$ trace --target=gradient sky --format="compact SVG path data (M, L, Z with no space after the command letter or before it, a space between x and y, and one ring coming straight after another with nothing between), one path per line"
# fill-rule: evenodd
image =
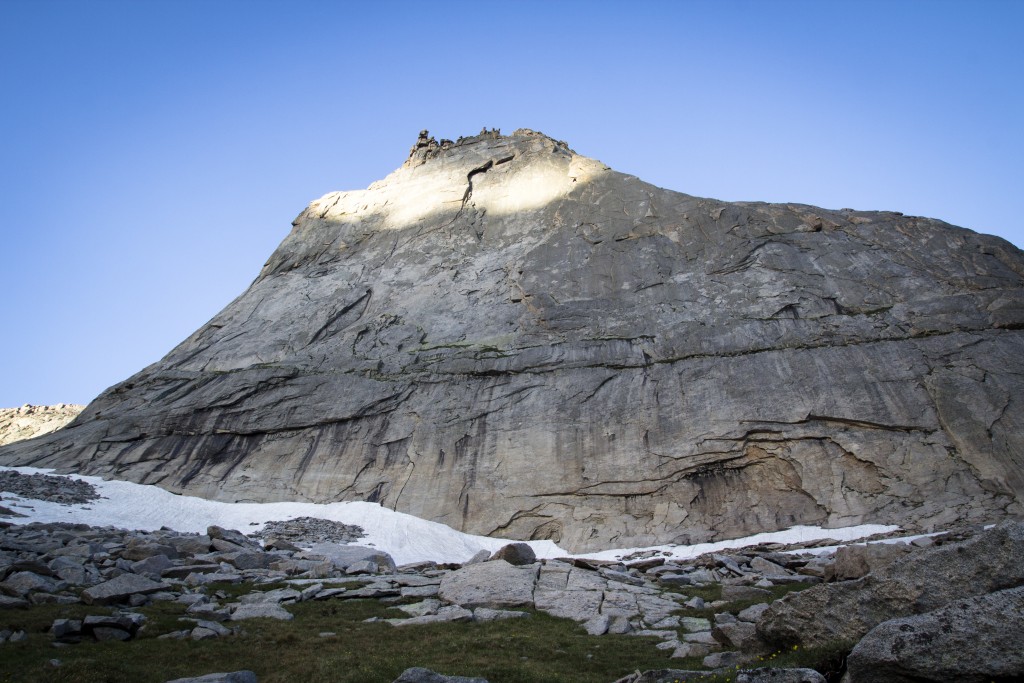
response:
M361 189L401 165L420 128L447 139L478 133L481 127L532 128L568 142L577 151L663 187L724 200L791 201L833 208L894 210L937 218L1024 245L1024 39L1024 1L875 1L463 2L69 1L0 0L0 209L3 309L0 343L0 406L87 401L162 356L245 289L307 203L331 190Z

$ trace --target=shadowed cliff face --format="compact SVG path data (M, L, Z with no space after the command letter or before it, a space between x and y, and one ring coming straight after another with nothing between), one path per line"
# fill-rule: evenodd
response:
M881 522L920 527L1024 513L1024 254L1004 241L923 218L787 204L723 203L664 190L609 169L540 134L519 130L509 137L490 133L438 146L423 136L404 166L364 191L329 194L308 206L250 288L165 358L99 396L68 429L0 450L0 465L27 464L127 479L224 500L369 500L473 533L553 539L573 550L719 539L806 523L833 525Z

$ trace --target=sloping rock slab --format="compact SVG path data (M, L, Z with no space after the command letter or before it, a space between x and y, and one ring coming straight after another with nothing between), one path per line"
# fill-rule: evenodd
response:
M962 542L918 550L858 580L832 584L824 584L787 596L771 605L757 623L758 633L771 645L788 646L795 644L820 645L840 641L856 643L871 629L889 619L933 611L957 599L980 595L1024 584L1024 522L1007 522Z
M468 608L483 607L498 609L533 605L534 586L538 575L537 565L518 567L501 560L497 560L468 566L450 573L443 577L439 591L439 596L442 600Z
M291 620L294 618L292 614L279 605L272 603L254 603L252 604L241 604L231 615L231 621L237 621L254 618L272 618L282 620Z
M123 574L111 580L86 589L82 593L82 600L87 604L105 605L125 601L133 595L139 594L143 595L170 589L172 585L162 582L158 582L137 574Z
M392 557L387 553L377 549L362 546L340 545L333 543L318 543L311 546L310 552L325 556L338 568L345 569L357 563L367 561L374 562L378 567L391 573L395 572L396 566Z
M929 613L886 621L870 631L853 650L848 659L849 683L916 683L926 681L957 681L961 683L982 683L993 680L1024 679L1024 586L955 602Z
M166 683L257 683L257 678L254 672L246 670L233 672L225 673L214 673L208 674L198 677L192 677L175 679Z
M392 683L489 683L486 679L473 677L451 676L443 675L421 667L408 668Z

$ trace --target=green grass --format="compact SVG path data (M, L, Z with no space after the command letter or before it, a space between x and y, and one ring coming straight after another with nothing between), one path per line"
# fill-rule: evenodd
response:
M735 614L753 605L774 601L789 593L807 589L813 584L785 584L768 587L769 595L761 598L731 601L724 605L717 607L706 607L697 609L684 607L674 613L682 616L707 618L713 622L715 613L729 612ZM709 603L721 599L721 584L712 584L704 587L688 586L683 586L672 591L690 598L700 597Z
M627 636L589 637L576 623L537 612L526 618L487 623L439 624L397 628L384 623L363 623L364 618L405 616L375 600L337 600L289 605L294 621L250 620L229 624L243 628L243 634L207 641L158 640L155 636L189 626L177 619L184 614L184 605L163 602L139 610L151 619L133 642L89 642L55 649L47 631L54 618L109 613L105 607L39 605L27 610L5 611L0 617L0 627L19 627L30 633L28 643L0 645L0 682L132 683L161 682L180 677L244 669L255 671L261 683L319 682L326 683L390 683L407 667L422 666L450 675L481 676L494 683L538 683L611 681L634 670L695 665L687 660L670 660L668 652L655 649L656 640ZM334 631L336 637L320 638L321 631ZM58 668L50 664L51 659L62 660Z

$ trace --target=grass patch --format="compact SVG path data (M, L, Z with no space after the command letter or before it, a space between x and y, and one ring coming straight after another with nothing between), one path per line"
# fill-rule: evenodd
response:
M87 614L109 614L109 608L45 605L4 613L4 621L29 633L27 643L0 645L0 672L0 681L84 683L159 683L174 678L243 669L254 670L262 683L288 683L299 680L314 683L390 683L407 667L422 666L450 675L481 676L495 683L588 683L615 679L631 671L694 663L668 659L668 652L655 649L656 640L627 636L589 636L574 622L535 611L527 618L487 623L437 624L397 628L385 623L362 623L369 617L405 616L376 600L328 600L287 606L296 618L290 622L262 619L233 623L244 630L240 635L205 641L158 640L155 636L188 626L179 620L185 606L174 603L159 603L137 610L150 617L147 626L134 641L91 643L55 648L47 631L54 618L81 618ZM332 638L319 637L324 630L338 634ZM62 660L56 668L49 661Z
M795 647L780 651L767 657L763 665L778 668L810 668L819 672L829 681L839 681L845 670L846 658L857 642L837 642L822 646L810 647Z
M810 588L813 584L785 584L768 587L769 595L764 597L732 601L718 607L706 606L698 609L683 607L673 613L682 616L706 618L713 621L714 615L720 613L727 612L735 614L753 605L772 602L790 593ZM683 586L677 592L688 597L700 597L709 603L721 599L721 585L715 584L709 586L699 587Z

